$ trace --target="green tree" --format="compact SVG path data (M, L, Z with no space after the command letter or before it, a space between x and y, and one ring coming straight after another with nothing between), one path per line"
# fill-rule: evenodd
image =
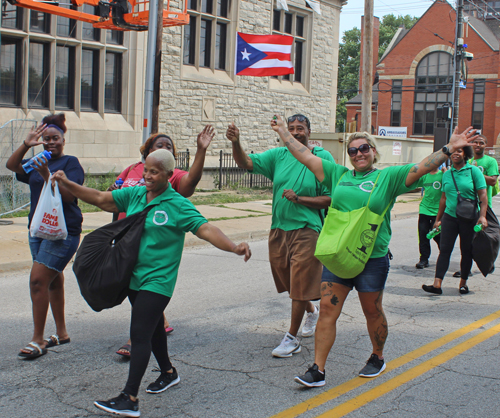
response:
M358 94L358 85L360 62L361 30L355 27L353 29L345 31L339 46L338 85L337 96L336 130L341 132L343 128L346 115L346 110L345 103L350 99ZM397 16L390 14L383 17L380 24L379 35L379 60L384 53L393 37L400 26L404 25L406 29L409 29L417 22L418 18L408 15L404 16Z

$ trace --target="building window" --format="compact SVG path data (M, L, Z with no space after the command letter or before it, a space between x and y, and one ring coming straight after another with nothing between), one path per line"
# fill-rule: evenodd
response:
M50 15L42 12L31 10L30 15L30 30L34 32L46 33L50 33Z
M92 23L86 22L82 22L82 39L84 40L95 41L100 42L100 29L94 28ZM96 7L92 6L88 4L84 4L82 11L85 13L92 14L96 15L97 13Z
M188 5L190 17L190 23L184 27L183 52L183 64L220 70L227 70L227 60L229 26L231 21L229 18L231 11L231 0L189 0Z
M0 46L0 56L2 57L0 61L0 104L15 105L19 105L19 87L20 85L19 80L21 76L20 71L20 56L21 46L19 40L3 37Z
M56 29L57 36L68 37L72 37L72 38L76 37L76 21L72 19L67 18L58 16L57 19L57 31ZM59 6L65 8L69 9L76 10L76 6L65 5L61 3Z
M107 30L106 33L106 43L108 44L119 45L123 45L123 32L118 30Z
M93 111L97 110L98 105L97 101L98 95L99 51L86 49L82 49L81 68L81 107L82 111Z
M0 12L2 13L1 24L1 28L18 29L22 29L22 25L23 9L20 7L15 6L11 4L6 1L2 1L0 4Z
M452 66L452 58L451 54L444 52L432 52L423 58L416 69L413 130L413 134L420 135L433 135L436 118L436 111L438 106L451 102L452 98L453 71Z
M483 128L484 101L485 91L485 80L476 79L474 83L473 99L472 118L472 125L474 129L478 129L482 130Z
M393 80L392 87L391 111L391 126L401 126L401 112L402 90L402 80Z
M108 52L106 54L105 79L105 89L104 93L105 101L105 112L121 112L121 54Z
M49 51L48 44L34 42L30 42L29 47L28 89L28 107L48 107L48 73Z
M74 107L73 97L74 87L74 49L73 47L59 46L56 47L56 66L55 107L65 109L73 109Z
M290 74L274 78L276 78L289 81L303 83L304 79L305 70L307 41L305 36L307 20L307 16L299 14L299 13L292 10L288 11L281 10L273 10L273 34L278 34L292 36L294 37L294 46L292 49L292 60L294 67L294 74Z

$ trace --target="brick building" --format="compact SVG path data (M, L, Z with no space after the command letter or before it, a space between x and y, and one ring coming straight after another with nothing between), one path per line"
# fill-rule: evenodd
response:
M433 4L410 30L403 28L399 29L376 67L376 76L378 83L374 85L374 93L372 125L377 132L379 126L396 126L407 127L408 137L433 139L438 107L447 103L452 104L453 62L456 12L448 2L441 0L436 0ZM487 137L489 146L495 144L500 133L500 92L497 88L499 76L499 45L500 33L499 22L494 14L481 12L481 8L471 4L465 11L464 43L468 45L467 51L473 53L474 57L471 61L465 61L466 88L460 90L459 129L462 130L471 125L478 129ZM361 120L357 115L361 108L361 94L349 101L347 105L347 121Z

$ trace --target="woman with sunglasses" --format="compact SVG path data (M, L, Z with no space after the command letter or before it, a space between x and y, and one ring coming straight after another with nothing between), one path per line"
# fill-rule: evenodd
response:
M470 143L475 137L471 127L459 135L457 127L447 146L425 158L421 163L389 167L379 171L374 165L379 158L374 139L369 133L353 133L347 141L348 153L353 170L322 160L307 152L305 147L294 139L279 116L271 121L272 129L277 132L292 155L312 171L320 182L332 190L332 207L343 212L353 211L367 206L370 198L370 209L379 215L388 207L374 243L373 252L364 269L360 274L350 279L342 279L324 268L321 286L320 314L316 329L315 348L315 363L304 375L295 377L295 381L307 387L317 387L325 385L325 364L336 337L336 323L349 292L356 287L366 320L373 351L365 366L358 374L362 377L376 377L386 368L383 353L384 346L388 333L388 326L382 305L383 293L389 270L388 245L391 237L390 218L390 211L397 196L413 189L414 183L448 159L448 154Z
M210 125L206 125L202 131L197 135L197 149L194 160L189 172L175 168L169 181L174 190L186 198L192 196L202 176L204 163L207 149L215 135L215 129ZM175 158L177 157L175 144L169 136L163 133L153 133L139 149L144 161L150 153L160 149L165 149L171 152ZM122 179L123 183L122 188L145 185L143 177L144 166L144 162L140 161L126 168L116 179ZM116 354L126 357L130 357L131 349L131 341L130 339L116 351ZM167 334L171 333L173 330L164 314L164 326ZM122 219L126 217L126 213L120 213L113 216L114 219ZM114 183L107 191L112 191L118 188Z

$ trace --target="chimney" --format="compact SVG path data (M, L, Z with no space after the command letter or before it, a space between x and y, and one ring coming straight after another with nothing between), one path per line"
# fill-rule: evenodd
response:
M374 79L372 80L372 84L374 83L376 72L376 66L379 60L378 52L379 48L379 34L380 22L378 17L374 16L373 29L374 27L373 40L373 73ZM358 90L361 91L362 89L362 79L363 57L363 45L364 23L364 15L361 18L361 39L360 60L359 77L358 86Z

